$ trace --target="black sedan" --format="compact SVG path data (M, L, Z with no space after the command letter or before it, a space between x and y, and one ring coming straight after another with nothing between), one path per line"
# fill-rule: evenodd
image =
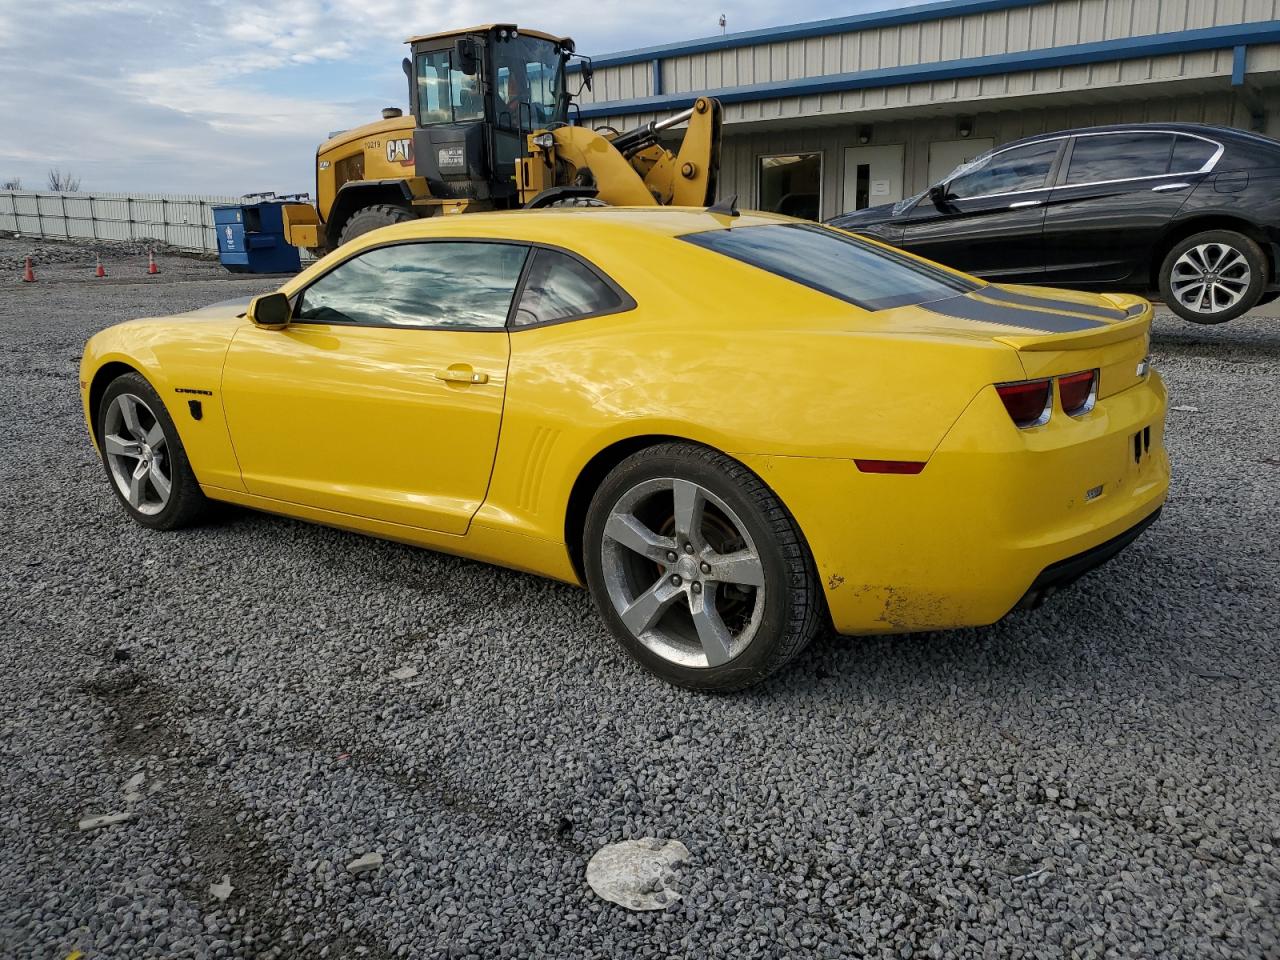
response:
M1200 323L1221 323L1279 296L1277 244L1280 240L1280 141L1238 130L1195 124L1168 123L1115 125L1044 134L1001 145L963 166L924 193L897 203L862 209L832 219L833 225L882 240L981 277L1007 282L1158 294L1181 318Z

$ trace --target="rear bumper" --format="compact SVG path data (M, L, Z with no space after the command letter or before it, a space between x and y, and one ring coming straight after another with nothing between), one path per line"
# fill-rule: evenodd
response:
M1067 559L1051 565L1040 573L1014 609L1033 609L1039 606L1059 590L1069 586L1085 574L1107 563L1133 542L1159 518L1160 508L1124 532L1099 545Z
M1157 373L1137 385L1100 401L1090 414L1077 420L1059 413L1043 427L1020 431L1012 425L993 388L978 394L935 451L920 474L913 476L862 474L851 461L812 458L742 457L780 496L796 518L812 550L835 628L846 634L921 631L995 623L1026 599L1060 586L1119 552L1153 521L1168 493L1169 465L1163 442L1166 393Z

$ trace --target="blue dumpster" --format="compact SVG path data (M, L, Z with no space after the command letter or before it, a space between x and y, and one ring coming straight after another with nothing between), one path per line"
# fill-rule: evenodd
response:
M220 261L229 271L249 273L276 273L297 272L300 268L299 250L285 240L282 210L285 204L281 201L261 201L232 205L213 206L213 211Z

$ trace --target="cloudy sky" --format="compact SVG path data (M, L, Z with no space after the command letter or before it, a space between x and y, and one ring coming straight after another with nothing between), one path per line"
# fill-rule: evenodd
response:
M382 105L405 106L405 84L400 67L405 36L491 22L513 22L575 37L579 51L591 55L719 33L718 16L725 12L731 32L903 5L909 0L650 0L632 5L606 0L532 1L524 4L417 0L0 0L0 181L18 176L27 188L42 187L53 165L80 177L82 190L232 194L263 190L287 192L312 190L314 148L329 132L376 119Z

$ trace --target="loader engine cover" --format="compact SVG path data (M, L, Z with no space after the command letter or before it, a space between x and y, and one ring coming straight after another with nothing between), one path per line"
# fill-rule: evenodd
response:
M418 176L425 177L432 196L444 199L492 199L488 145L483 123L464 123L460 124L439 124L426 128L417 128L414 132L414 149Z

